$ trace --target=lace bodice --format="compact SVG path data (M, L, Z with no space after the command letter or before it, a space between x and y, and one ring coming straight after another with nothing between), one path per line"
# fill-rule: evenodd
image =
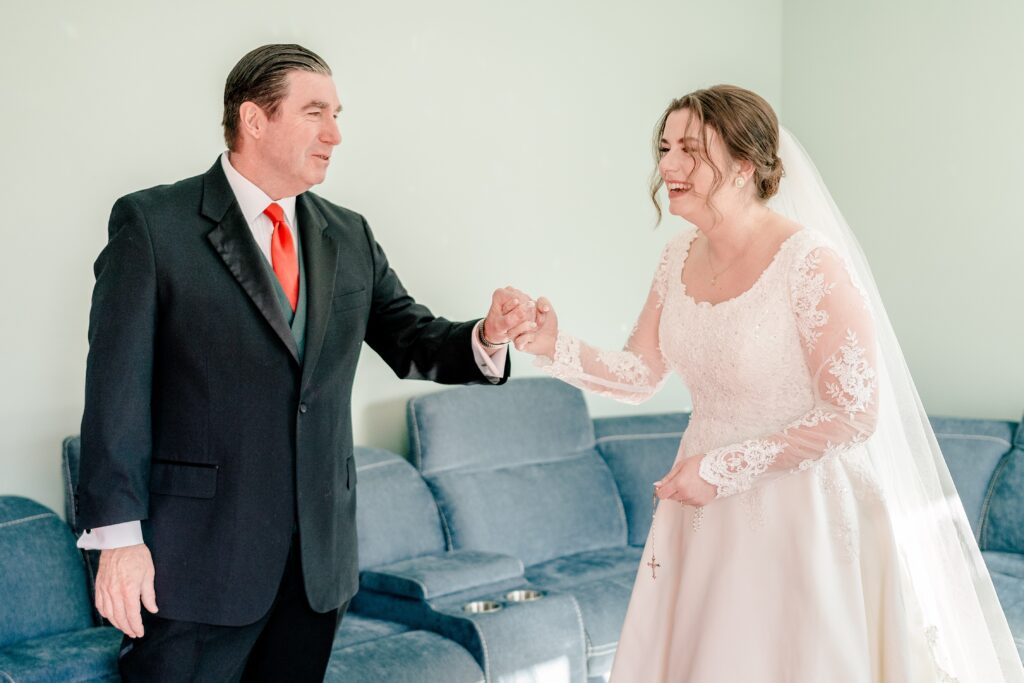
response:
M716 305L693 300L682 281L682 271L696 230L688 230L673 239L665 248L645 305L623 351L600 351L560 331L554 358L537 361L546 372L582 388L635 404L652 396L673 370L683 378L693 398L693 413L681 447L683 457L702 456L700 476L717 487L719 498L744 491L784 473L803 468L827 454L845 449L867 438L874 429L877 406L876 360L873 322L863 296L838 254L815 232L804 228L787 239L755 283L744 293Z

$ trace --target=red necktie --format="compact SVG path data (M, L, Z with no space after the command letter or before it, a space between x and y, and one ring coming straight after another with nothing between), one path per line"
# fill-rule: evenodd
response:
M274 227L271 244L271 260L273 269L289 301L294 312L297 306L299 282L297 254L291 232L285 220L283 209L276 203L271 203L263 212L272 222Z

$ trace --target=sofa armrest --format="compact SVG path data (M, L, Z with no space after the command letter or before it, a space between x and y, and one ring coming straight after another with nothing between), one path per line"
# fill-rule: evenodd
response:
M447 595L502 581L523 577L524 565L518 558L495 553L467 550L456 550L440 555L429 555L370 568L361 573L361 586L375 591L416 599L425 600Z

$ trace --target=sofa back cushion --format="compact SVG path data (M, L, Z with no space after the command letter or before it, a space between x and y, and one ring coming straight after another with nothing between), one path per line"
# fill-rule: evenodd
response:
M361 569L445 551L447 545L436 503L427 486L415 468L405 459L387 450L360 447L355 449L357 485L357 507L356 516L359 545L359 565Z
M670 469L677 454L682 435L688 423L689 415L685 413L669 413L665 414L601 418L594 419L597 449L611 470L622 498L628 526L628 544L635 546L644 546L649 531L653 509L653 482L663 477Z
M83 629L93 626L82 558L75 546L75 540L68 526L51 510L33 501L15 496L0 496L0 613L0 649L11 644L38 637Z
M1013 441L1013 449L1003 457L993 478L988 497L985 522L982 531L981 543L982 549L1001 552L1024 553L1024 418L1017 426Z
M626 541L625 515L612 474L594 448L593 424L580 391L552 378L515 379L500 387L460 387L410 399L408 407L409 430L414 460L432 489L449 532L453 548L505 553L519 558L528 565L584 551L624 545Z
M1010 449L1015 427L1014 423L989 420L934 417L930 420L946 462L976 538L980 541L991 498L993 476L1001 461Z

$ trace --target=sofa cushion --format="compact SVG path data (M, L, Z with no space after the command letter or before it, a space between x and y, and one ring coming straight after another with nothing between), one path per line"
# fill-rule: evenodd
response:
M529 565L566 554L626 544L625 514L610 470L594 449L593 425L580 391L550 377L512 380L502 387L461 387L410 399L408 415L414 460L425 476L438 502L453 548L487 551L513 555Z
M930 420L946 462L976 538L980 540L985 512L986 499L990 492L994 473L1001 460L1010 449L1015 425L1009 422L989 420L935 417Z
M427 486L417 471L408 461L385 449L355 448L355 456L358 500L356 516L359 545L359 562L361 568L385 564L433 553L443 552L447 546L436 503Z
M598 450L608 465L616 481L623 503L628 526L628 544L641 547L646 541L653 511L652 502L653 484L669 471L676 456L689 416L683 412L666 414L594 419Z
M417 630L363 642L345 647L334 647L324 681L346 683L353 681L387 681L391 683L423 683L431 681L443 681L447 683L483 683L484 677L480 668L470 654L456 643L434 633Z
M340 627L336 633L333 648L339 649L393 635L411 630L408 626L395 622L367 617L351 612L345 612Z
M548 462L568 458L594 446L593 425L581 392L565 383L549 378L529 378L510 381L500 387L466 386L412 398L408 404L408 419L413 463L427 476L458 469Z
M984 550L1024 553L1024 420L1018 427L1014 436L1013 448L1000 462L992 481L988 496L986 514L982 530L981 545Z
M1024 555L1009 553L985 551L983 555L990 572L996 591L1010 627L1019 653L1024 660Z
M82 557L75 545L75 540L68 526L54 513L42 505L21 497L0 496L0 614L0 648L21 641L88 628L93 625Z
M512 555L529 565L572 553L625 545L626 539L625 516L614 480L606 464L593 449L557 461L482 470L448 471L428 476L428 481L442 511L454 548L479 550Z
M455 550L444 554L424 556L372 568L362 572L360 581L363 588L420 600L426 600L516 578L522 577L524 568L520 559L511 556L470 550Z
M121 632L113 628L93 628L28 640L0 650L0 680L21 683L65 683L71 681L119 680L117 669L117 656L122 637Z
M557 559L527 568L526 575L531 584L547 590L554 590L572 595L578 604L583 622L587 640L588 675L592 677L610 672L612 662L642 553L642 548L627 547L584 553Z

